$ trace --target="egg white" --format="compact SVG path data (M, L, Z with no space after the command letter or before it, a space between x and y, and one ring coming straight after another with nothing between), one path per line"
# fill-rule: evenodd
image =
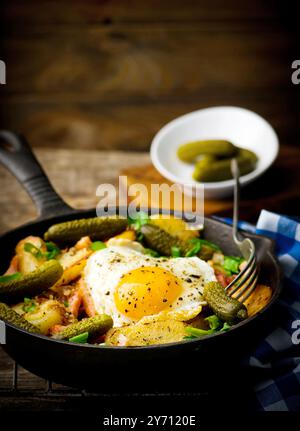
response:
M179 297L170 305L168 309L162 311L155 316L161 318L173 318L177 320L186 321L196 317L200 312L204 303L202 295L203 289L205 283L216 280L213 269L204 261L197 257L181 258L155 258L132 249L128 247L116 246L111 246L96 252L88 258L83 274L85 283L93 301L97 314L105 313L111 316L114 322L114 327L119 327L138 321L129 318L119 312L114 301L114 292L122 276L127 273L143 266L157 266L169 271L179 280L182 287L182 291ZM154 316L144 317L150 319Z

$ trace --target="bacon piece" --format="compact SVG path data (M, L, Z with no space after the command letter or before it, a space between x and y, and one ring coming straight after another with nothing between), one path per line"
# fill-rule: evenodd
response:
M216 277L219 282L224 288L226 287L228 283L227 284L226 276L224 274L220 273L219 273L215 275L217 276Z
M4 275L11 275L17 273L19 269L19 257L16 255L11 259L9 267L5 273Z
M82 295L80 289L76 289L69 298L68 301L68 310L76 319L78 316L79 310L83 300Z
M83 279L81 278L78 283L79 290L82 298L83 307L86 313L89 317L92 317L96 315L96 310L90 293Z

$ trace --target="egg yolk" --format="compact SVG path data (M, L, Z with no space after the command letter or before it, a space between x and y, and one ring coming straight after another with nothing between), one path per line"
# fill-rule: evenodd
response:
M141 319L142 317L156 314L168 308L170 309L174 301L180 294L182 289L179 280L170 272L162 268L149 266L135 269L122 276L119 283L116 288L114 295L115 304L119 312L131 319Z

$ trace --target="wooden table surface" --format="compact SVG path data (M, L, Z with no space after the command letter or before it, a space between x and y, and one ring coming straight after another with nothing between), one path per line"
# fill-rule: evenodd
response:
M96 188L101 182L115 183L121 170L137 179L142 171L142 180L157 178L156 173L149 166L149 145L154 135L166 122L189 111L216 105L236 105L251 109L269 120L279 135L281 146L280 156L271 170L258 181L242 191L241 217L254 223L262 208L289 214L300 215L300 131L299 127L300 105L300 85L296 86L291 83L291 64L299 55L299 27L296 14L289 2L258 0L248 2L237 0L185 0L104 0L58 0L37 2L33 0L10 0L1 2L0 27L0 58L7 64L7 85L0 85L0 128L20 131L26 135L55 187L68 203L78 208L94 207L97 203ZM34 205L15 179L0 166L0 233L33 219L36 215ZM12 363L0 348L0 388L9 388ZM231 199L221 202L210 202L206 207L206 213L231 214ZM42 388L45 382L22 370L21 383L26 388Z

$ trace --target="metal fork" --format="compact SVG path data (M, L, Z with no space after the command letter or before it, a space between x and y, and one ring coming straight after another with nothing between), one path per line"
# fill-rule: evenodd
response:
M256 256L255 245L251 239L247 238L239 241L238 232L238 215L239 207L240 185L239 179L240 175L238 164L236 159L231 159L231 169L233 177L235 181L234 188L234 197L233 220L233 227L232 231L233 235L233 239L247 263L240 273L237 276L225 289L228 293L228 295L234 297L242 302L249 298L250 294L255 290L258 277L258 268Z

